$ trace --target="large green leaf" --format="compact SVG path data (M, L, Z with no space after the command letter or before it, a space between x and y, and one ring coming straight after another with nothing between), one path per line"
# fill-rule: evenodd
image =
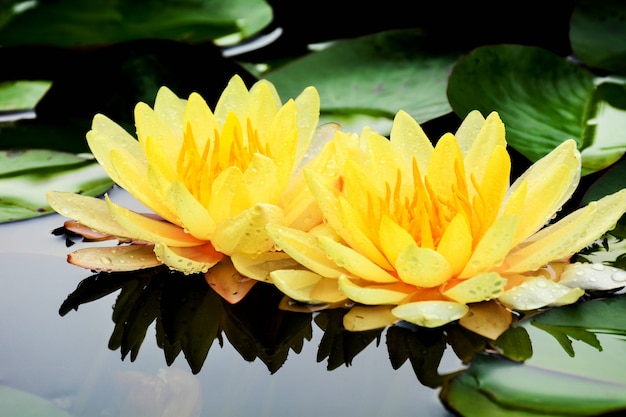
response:
M33 394L3 385L0 385L0 417L39 417L43 416L50 417L71 417L71 415L55 405L51 402L43 398Z
M612 298L596 300L555 309L535 316L519 325L527 331L534 347L532 357L523 363L517 362L498 355L477 355L467 370L448 381L441 393L442 401L463 416L491 417L500 416L589 416L626 409L626 368L623 359L626 354L626 322L622 319L626 314L626 295Z
M406 111L421 123L449 113L450 109L445 93L447 77L450 69L460 55L454 54L436 54L429 52L422 46L420 31L411 29L390 31L337 42L317 52L313 52L267 73L263 76L273 82L283 98L294 97L306 87L312 85L316 87L321 97L322 122L340 122L344 129L358 132L363 125L368 125L384 134L388 134L394 115L401 109Z
M515 45L496 45L477 48L458 62L453 69L449 80L448 97L455 112L463 118L470 110L478 109L485 114L497 110L506 126L508 143L514 148L531 160L536 161L566 139L572 138L576 140L583 157L583 173L588 174L609 166L620 158L626 150L622 132L626 131L626 107L624 103L626 96L623 80L612 78L597 78L593 74L571 62L541 48Z
M25 81L14 81L0 82L0 112L5 111L11 111L28 110L33 109L46 92L47 92L51 85L50 81Z
M70 0L60 0L53 2L32 2L30 7L19 13L12 12L13 8L6 6L7 10L1 10L12 17L0 29L0 44L7 46L33 44L43 44L65 46L90 45L98 45L143 38L171 39L195 43L209 41L229 35L237 34L246 37L258 32L270 23L272 18L272 10L264 0L179 0L173 1L147 0L139 2L130 0L101 0L78 2Z
M102 194L114 184L100 166L95 163L92 158L45 150L26 150L24 151L0 151L0 223L31 218L47 214L53 212L45 197L46 192L51 190L75 192L94 196Z
M571 45L576 57L589 66L622 74L626 74L626 9L622 0L604 0L599 2L592 0L581 0L577 4L572 14L570 32Z

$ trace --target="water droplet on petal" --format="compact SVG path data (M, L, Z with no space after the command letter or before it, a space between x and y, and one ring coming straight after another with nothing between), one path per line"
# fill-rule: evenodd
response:
M624 271L620 270L615 272L611 275L611 279L614 281L619 282L626 282L626 271Z

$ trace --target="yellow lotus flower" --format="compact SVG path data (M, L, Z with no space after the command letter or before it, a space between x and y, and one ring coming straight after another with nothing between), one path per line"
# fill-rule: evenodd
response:
M346 317L348 322L365 313L365 306L378 306L371 327L402 320L428 327L436 327L465 317L472 304L495 299L510 309L525 310L574 303L584 292L582 282L568 278L569 286L559 282L565 271L569 271L568 259L614 226L626 209L626 189L577 210L554 224L549 224L574 191L580 178L581 164L580 155L573 140L567 140L531 167L513 183L509 183L511 163L506 147L504 127L496 112L485 118L478 112L470 113L455 134L444 134L433 147L418 124L406 112L399 112L394 120L390 140L368 129L358 135L339 132L328 146L333 148L335 164L341 168L336 177L306 171L307 182L325 217L325 223L307 232L275 224L267 225L270 233L278 246L306 268L277 270L269 274L273 282L291 298L308 303L337 303L347 299L359 304Z
M265 228L267 223L283 224L301 230L308 230L321 221L321 215L305 185L303 176L297 172L309 149L319 119L319 95L313 87L306 88L296 99L282 103L273 85L265 80L259 81L248 91L241 78L234 75L223 92L213 112L199 94L193 92L185 101L163 86L159 91L153 108L139 102L134 113L138 140L104 115L96 115L86 139L94 156L114 181L159 216L142 215L120 206L111 201L60 192L49 192L48 201L57 212L99 232L147 245L85 248L72 254L69 261L91 269L110 270L131 270L163 263L172 269L188 273L206 272L224 257L238 253L255 254L271 250L274 245Z

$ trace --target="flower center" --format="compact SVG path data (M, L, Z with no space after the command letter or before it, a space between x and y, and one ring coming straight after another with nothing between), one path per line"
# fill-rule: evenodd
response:
M206 207L208 207L214 181L225 170L233 167L243 172L247 170L254 155L259 153L271 158L272 154L269 142L263 144L257 132L253 127L249 119L246 119L246 132L242 129L240 121L234 113L230 113L220 133L216 128L213 135L207 138L196 138L190 125L187 125L183 136L183 143L177 161L177 171L178 179L183 182L192 195Z

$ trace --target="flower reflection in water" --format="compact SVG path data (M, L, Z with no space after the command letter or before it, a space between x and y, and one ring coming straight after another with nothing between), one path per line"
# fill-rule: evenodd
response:
M61 305L59 311L62 316L83 305L118 291L113 313L114 328L108 348L121 351L122 358L136 359L149 328L154 322L157 345L163 350L167 365L171 366L179 354L183 352L191 371L185 380L200 371L215 341L221 346L229 342L243 359L250 362L260 359L271 375L278 372L290 354L299 354L306 343L311 341L315 324L323 333L317 349L317 362L325 362L328 372L349 365L368 346L385 344L391 367L396 370L409 364L418 380L424 387L439 388L442 401L459 401L457 391L472 378L465 376L492 372L487 362L494 363L495 372L502 367L519 365L536 357L545 367L546 356L539 348L545 345L545 339L538 339L537 331L551 336L562 345L561 356L573 360L564 364L565 369L579 369L581 361L586 363L586 351L579 359L572 348L572 340L589 345L599 354L603 349L600 336L604 328L614 336L626 335L626 328L618 326L602 315L626 309L626 298L618 295L604 299L610 292L597 293L598 298L561 309L552 309L543 313L529 314L494 341L455 323L435 328L422 327L404 321L382 328L360 331L347 330L343 323L349 308L331 308L306 313L306 305L300 305L300 311L283 310L289 299L270 283L257 284L240 303L232 304L226 301L207 284L202 274L186 275L160 267L133 272L97 273L83 280ZM119 375L136 393L164 389L167 381L159 376L131 373ZM457 370L443 372L440 368L447 351L459 358ZM125 404L128 410L137 410L148 406L140 400ZM559 353L552 348L548 356L552 362ZM588 328L580 327L579 317L585 317ZM534 376L535 369L531 366L526 372Z
M109 349L119 350L123 359L136 360L149 327L155 322L156 343L163 350L167 365L171 365L182 351L194 375L200 371L215 340L221 347L225 343L224 336L245 361L262 360L270 373L275 373L283 366L290 352L300 353L305 343L312 339L313 323L324 332L317 351L317 362L326 361L328 370L351 365L354 358L372 343L379 345L386 329L382 328L358 332L348 331L343 325L343 319L348 310L343 308L326 309L318 312L287 311L279 307L285 296L273 285L264 282L255 286L241 302L233 305L220 297L206 282L200 273L181 277L179 272L171 271L164 266L140 271L108 273L98 273L84 279L62 304L58 312L63 316L83 305L118 291L112 317L115 326L109 341ZM386 335L386 343L393 367L397 369L408 359L422 382L429 386L436 386L442 379L435 377L446 343L443 329L422 329L416 326L389 326ZM485 338L476 351L485 346ZM470 357L472 353L465 352L464 357Z

